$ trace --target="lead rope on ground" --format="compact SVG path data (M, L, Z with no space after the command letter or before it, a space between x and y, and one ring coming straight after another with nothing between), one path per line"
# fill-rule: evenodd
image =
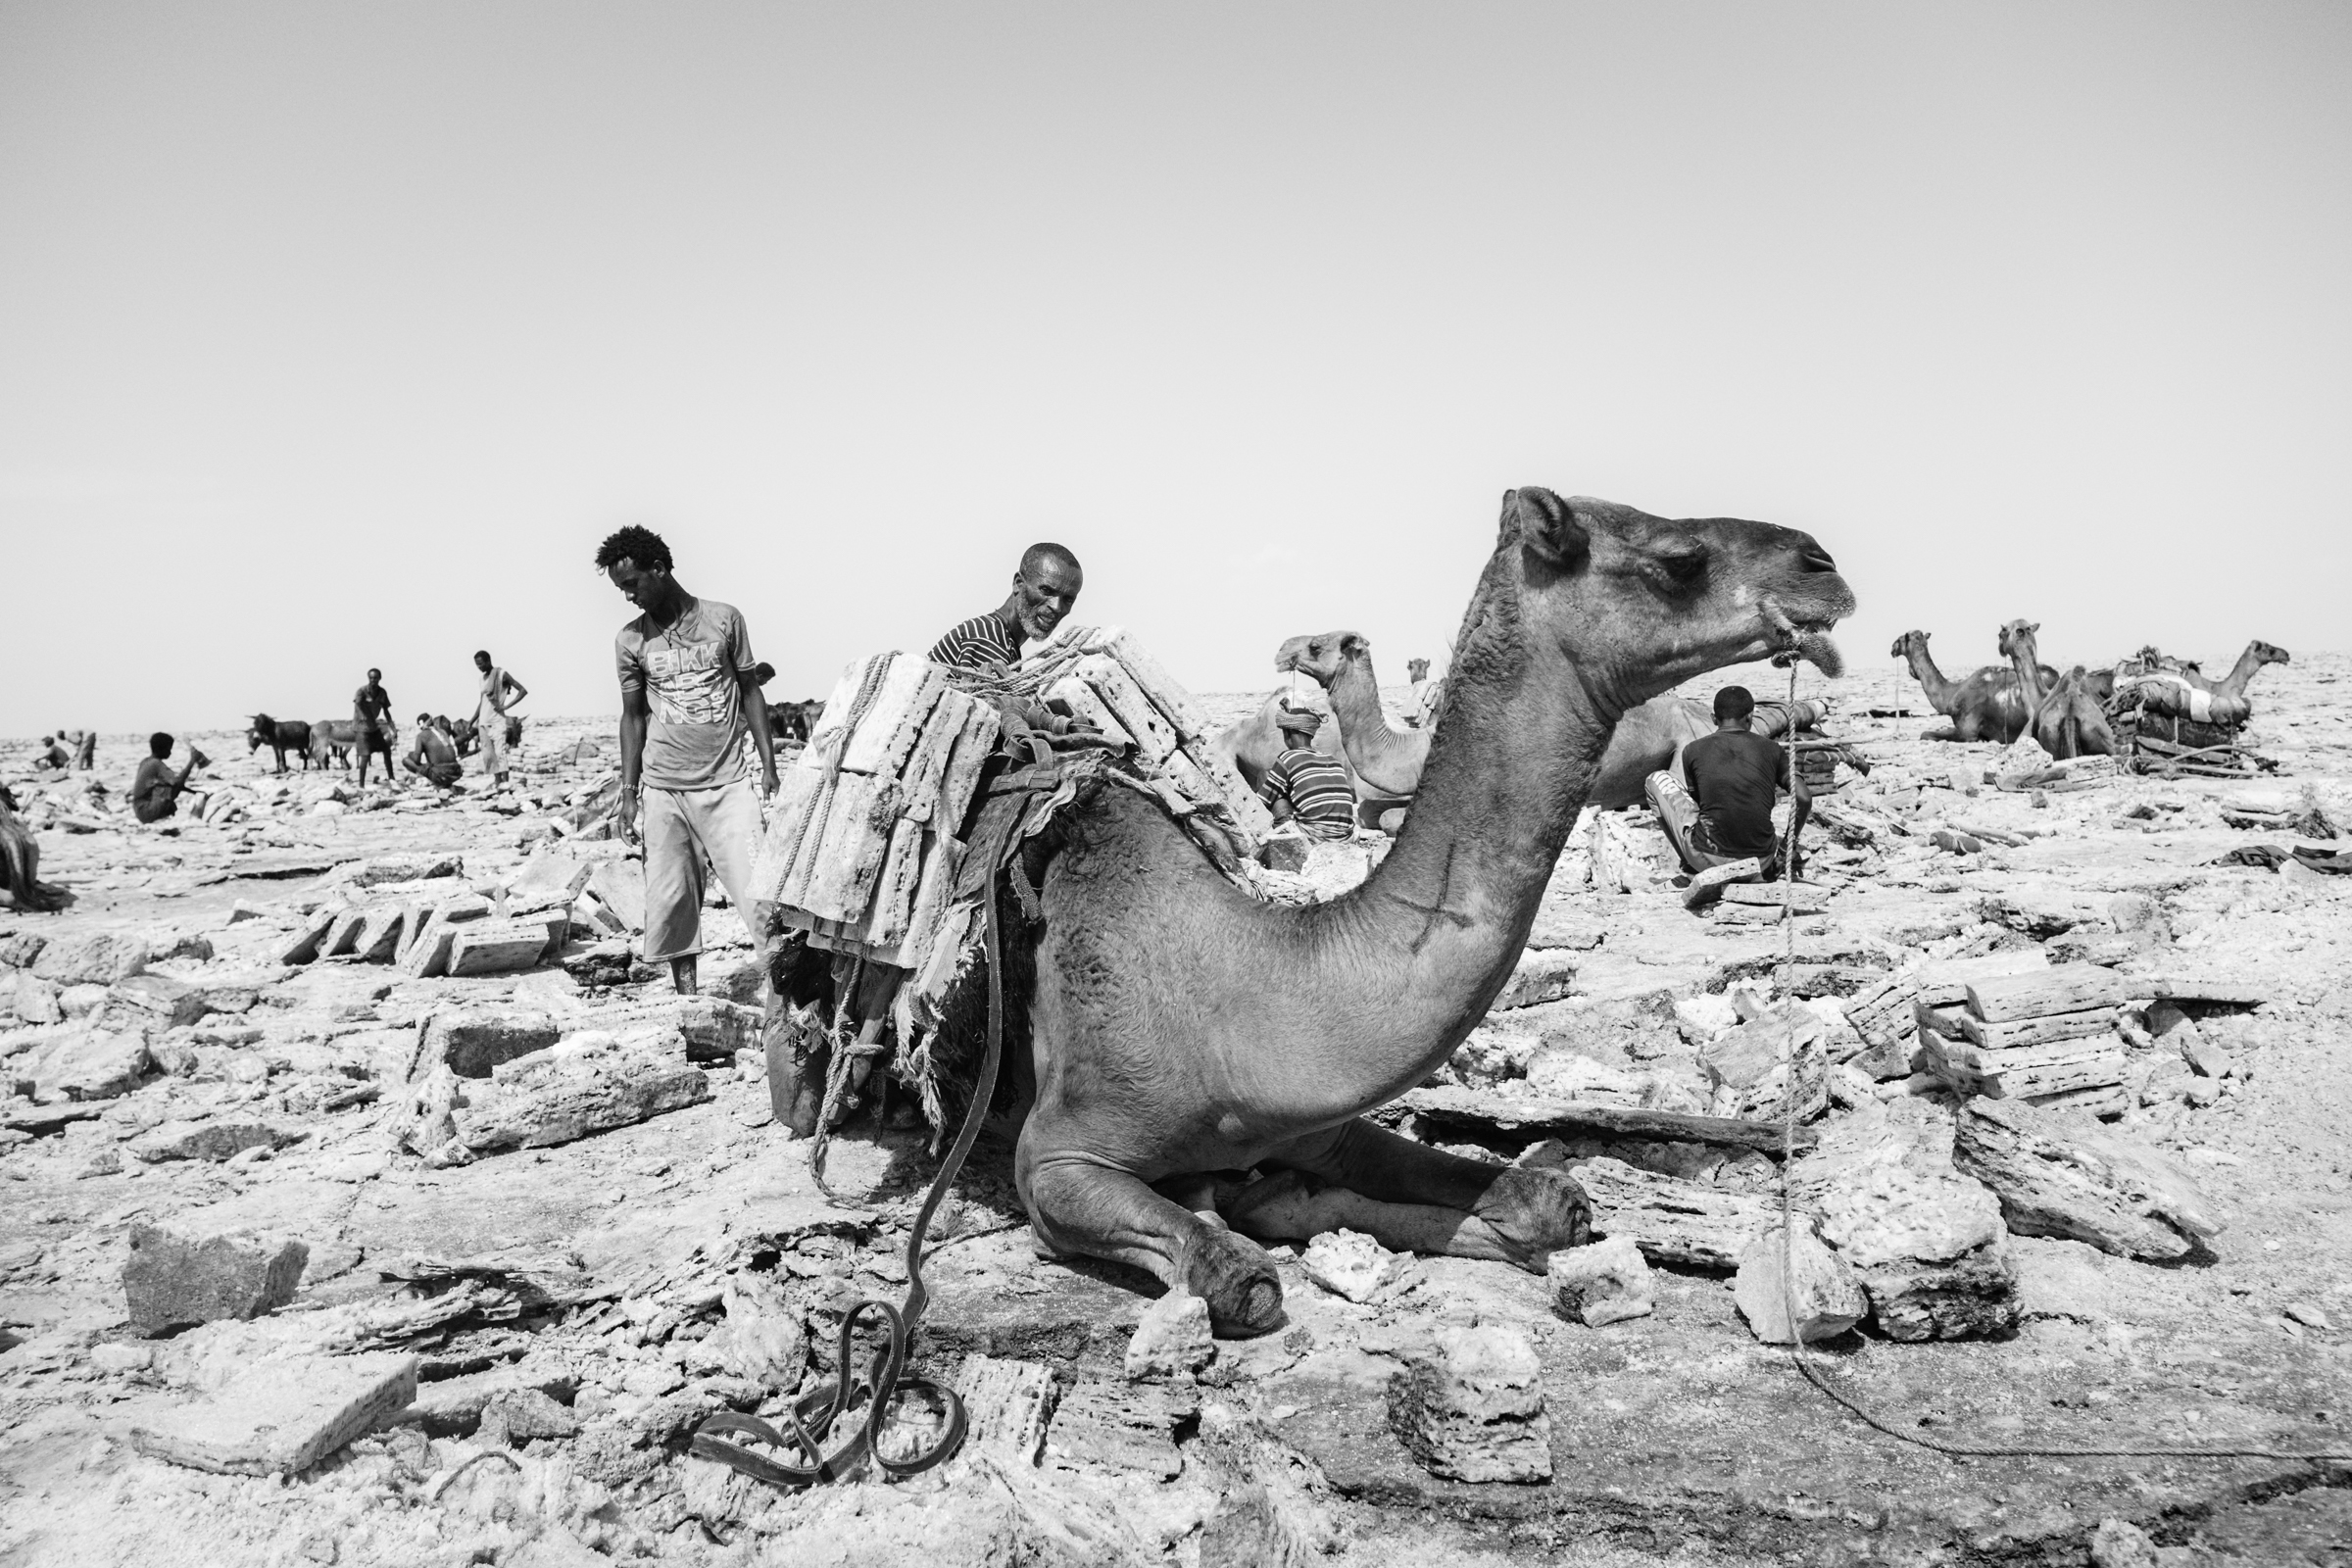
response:
M867 1458L890 1478L928 1471L953 1455L962 1443L968 1425L964 1403L954 1391L903 1373L908 1342L926 1306L928 1293L922 1277L923 1245L931 1221L977 1140L995 1091L1002 1058L1004 1006L997 887L992 876L983 900L989 1001L985 1055L958 1133L910 1224L905 1258L908 1286L900 1307L871 1298L853 1306L841 1324L837 1356L838 1377L790 1402L784 1411L790 1433L751 1416L726 1411L703 1420L690 1442L691 1452L778 1487L806 1487L854 1475ZM885 1454L880 1441L900 1393L925 1389L939 1397L947 1417L937 1443L904 1459ZM862 1381L851 1382L856 1329L868 1313L880 1320L885 1340ZM866 1396L866 1410L856 1434L828 1456L821 1446L859 1394ZM800 1465L778 1462L722 1435L738 1433L780 1449L797 1449L808 1462Z
M1950 1456L1966 1457L2139 1458L2214 1459L2257 1458L2298 1462L2352 1463L2352 1450L2295 1452L2265 1446L2187 1447L2157 1445L2118 1446L1984 1445L1944 1441L1900 1428L1834 1385L1814 1361L1803 1339L1794 1291L1793 1241L1794 1216L1789 1176L1796 1119L1798 1053L1795 1031L1784 1031L1779 1193L1782 1300L1792 1360L1807 1383L1867 1426L1897 1441ZM1790 728L1789 772L1792 800L1782 847L1784 971L1794 962L1792 913L1797 814L1793 799L1796 776L1795 730ZM1788 701L1793 727L1799 663L1790 658Z

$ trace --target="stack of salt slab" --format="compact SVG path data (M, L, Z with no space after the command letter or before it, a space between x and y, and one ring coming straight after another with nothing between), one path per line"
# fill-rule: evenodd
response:
M951 895L964 847L954 837L967 814L983 764L999 739L1000 719L994 705L957 689L943 666L893 652L860 661L845 669L807 747L785 771L754 874L756 897L776 903L786 925L808 931L814 945L920 972L954 964L971 910L951 908ZM1120 745L1133 744L1136 760L1176 810L1211 810L1235 823L1254 846L1272 825L1265 809L1233 768L1204 744L1209 725L1197 704L1126 632L1113 627L1073 631L1013 672L1011 688L1059 704Z
M1040 698L1062 703L1074 716L1092 723L1112 741L1133 743L1137 760L1148 771L1162 774L1179 795L1196 807L1216 809L1254 846L1272 829L1271 814L1228 760L1210 744L1211 725L1198 703L1131 634L1116 626L1077 629L1023 665L1023 680L1036 679Z
M754 875L755 898L778 904L786 925L808 931L815 945L910 968L918 966L947 908L962 846L952 836L961 823L1002 726L995 707L952 687L942 666L895 651L858 661L845 670L808 744L783 772Z
M2126 1108L2122 1085L2129 1069L2117 1024L2127 992L2123 980L2107 967L2079 963L1973 981L1966 986L1963 1007L1936 1012L1933 1024L1923 1010L1921 1043L1929 1069L1959 1093L2022 1100L2035 1105L2112 1112Z

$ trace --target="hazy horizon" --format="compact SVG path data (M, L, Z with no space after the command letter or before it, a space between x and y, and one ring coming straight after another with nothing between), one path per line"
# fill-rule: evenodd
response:
M381 666L401 718L469 707L472 650L489 647L550 715L613 711L611 640L630 608L589 565L598 538L625 521L664 532L690 589L740 606L780 699L823 695L842 663L996 605L1022 545L1051 537L1086 562L1079 622L1125 624L1198 691L1268 690L1279 641L1343 625L1368 634L1387 684L1452 636L1510 485L1608 496L1659 514L1756 516L1817 533L1862 599L1838 638L1857 672L1916 625L1948 673L1994 661L1994 627L2026 615L2051 663L2102 662L2150 642L2224 668L2251 636L2302 653L2342 648L2352 350L2352 11L2321 5L1605 6L782 7L0 4L0 518L14 589L0 735L224 728L251 711L340 717L368 666Z

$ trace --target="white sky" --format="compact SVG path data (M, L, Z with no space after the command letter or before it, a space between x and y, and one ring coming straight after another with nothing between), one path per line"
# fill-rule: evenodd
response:
M1057 538L1089 568L1080 621L1127 623L1197 690L1264 688L1285 636L1350 625L1372 637L1384 679L1453 633L1507 486L1533 481L1674 514L1750 515L1816 531L1863 600L1844 641L1865 667L1908 625L1929 628L1947 670L1992 660L1996 624L2030 615L2053 663L2107 661L2146 641L2222 664L2253 634L2300 651L2344 647L2352 445L2352 9L2339 5L1170 5L0 4L0 575L6 578L0 733L227 726L251 710L337 716L371 662L410 715L466 707L476 646L515 669L542 714L614 711L609 644L627 607L588 566L599 537L625 520L664 531L690 588L740 605L783 698L821 694L852 656L930 638L1000 599L1021 545Z

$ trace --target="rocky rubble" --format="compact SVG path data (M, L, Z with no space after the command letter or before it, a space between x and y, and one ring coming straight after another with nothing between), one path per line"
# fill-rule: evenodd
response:
M610 839L611 760L582 725L534 730L514 789L385 792L234 763L203 818L139 830L99 791L11 776L74 905L64 916L0 916L0 1553L62 1561L1260 1562L1454 1560L1485 1536L1553 1558L1606 1518L1631 1551L1889 1561L2082 1554L2209 1539L2257 1561L2327 1506L2318 1466L1948 1463L1894 1446L1810 1393L1776 1348L1800 1337L1846 1387L1913 1429L2032 1444L2132 1437L2326 1446L2352 1396L2335 1325L2352 1320L2350 1102L2327 1048L2352 1020L2346 924L2334 882L2222 860L2275 819L2234 809L2236 784L2118 778L2005 792L1993 749L1929 745L1898 719L1860 727L1881 766L1832 799L1792 926L1767 889L1687 908L1643 812L1608 813L1569 846L1509 990L1444 1073L1384 1114L1406 1134L1479 1159L1568 1170L1594 1201L1594 1238L1540 1271L1389 1250L1368 1235L1328 1229L1273 1246L1288 1320L1257 1341L1209 1341L1199 1302L1036 1255L999 1150L986 1144L936 1224L913 1370L963 1395L973 1422L964 1450L938 1471L782 1494L686 1452L693 1426L721 1409L781 1421L792 1397L841 1374L840 1325L858 1301L904 1292L906 1227L931 1168L924 1132L846 1128L822 1192L767 1117L756 975L736 913L711 907L703 997L680 1000L627 952L644 905L634 860ZM2124 1069L2111 1102L2040 1104L1934 1068L1932 1041L2025 1052L2087 1036L1976 1041L1966 1025L2073 1029L1971 1013L1968 987L2088 964L2114 979L2099 1037ZM2352 739L2313 688L2275 749L2341 821ZM1335 894L1376 863L1377 848L1304 867L1296 897ZM888 1441L912 1446L937 1430L926 1400L909 1395ZM1270 1224L1313 1207L1297 1192L1260 1205Z

